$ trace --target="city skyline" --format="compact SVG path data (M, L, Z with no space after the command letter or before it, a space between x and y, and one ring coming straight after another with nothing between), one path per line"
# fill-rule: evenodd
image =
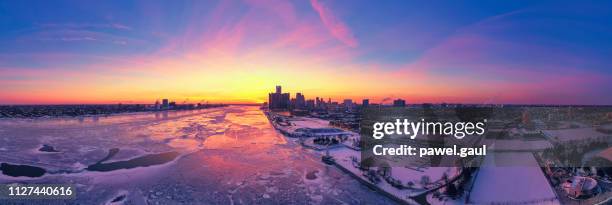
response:
M395 99L404 99L408 103L567 104L612 104L612 98L607 88L612 87L611 48L612 2L583 3L579 2L537 1L489 2L485 1L424 3L415 1L379 2L356 1L349 4L332 1L299 1L249 0L245 1L187 1L159 2L121 1L99 2L56 1L52 2L0 1L0 83L0 104L56 104L153 103L156 99L168 98L177 102L244 103L264 103L273 87L280 84L293 98L298 91L310 99L317 97L331 98L335 101L369 99L371 103L390 103Z

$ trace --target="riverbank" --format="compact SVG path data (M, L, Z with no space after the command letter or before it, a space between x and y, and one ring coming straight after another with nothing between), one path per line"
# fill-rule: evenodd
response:
M361 153L358 147L353 147L349 145L354 143L343 143L352 140L357 142L361 139L358 133L353 133L347 140L341 143L346 146L334 146L333 149L320 149L308 144L300 143L305 147L316 151L322 156L328 155L334 159L333 165L357 180L361 183L401 204L420 204L416 198L424 198L423 195L430 193L444 187L449 183L452 183L460 177L462 169L447 167L395 167L384 170L373 167L367 168L360 166L361 157ZM306 128L312 129L330 127L328 122L320 119L305 117L289 117L283 116L270 112L266 112L266 115L270 120L274 128L287 137L299 142L310 140L295 133L297 129Z
M196 110L228 106L223 104L212 104L200 105L186 104L162 109L158 108L153 105L141 104L83 104L81 105L0 105L0 119L5 118L35 118L58 117L81 117L104 116L108 116L116 114L125 114L134 113L153 112L173 111L182 110Z

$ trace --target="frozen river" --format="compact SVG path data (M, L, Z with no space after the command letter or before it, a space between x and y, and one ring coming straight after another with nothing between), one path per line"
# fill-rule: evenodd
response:
M44 175L36 177L0 175L0 184L18 183L75 184L77 193L77 200L55 201L60 203L105 204L112 202L119 204L345 204L389 204L393 201L369 189L336 168L324 165L315 153L287 140L273 129L262 112L256 106L232 106L205 110L128 114L104 117L29 119L0 119L0 163L7 165L29 165L44 169ZM14 201L0 200L0 204L9 204Z

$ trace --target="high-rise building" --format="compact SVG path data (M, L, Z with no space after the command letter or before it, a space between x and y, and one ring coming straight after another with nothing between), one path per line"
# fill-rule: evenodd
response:
M328 109L327 108L327 104L324 99L325 98L320 97L316 97L316 108L322 110Z
M300 93L296 93L295 104L295 108L302 109L304 109L306 105L306 103L305 96Z
M154 109L156 109L156 110L160 109L160 105L159 100L156 100L154 105Z
M350 107L354 104L353 103L351 99L344 99L343 101L343 105L346 107Z
M362 106L364 107L368 107L369 105L369 99L363 99L362 102Z
M169 100L167 99L162 99L162 108L166 108L165 109L169 108Z
M306 108L309 110L313 110L315 107L315 101L313 100L307 100L306 103Z
M269 93L269 99L268 104L270 109L288 109L290 104L290 94L288 93L282 93L282 89L281 86L276 86L276 92L274 93Z
M342 103L344 109L347 110L352 110L353 106L353 101L350 99L344 99L343 101L343 105Z
M296 109L297 107L296 103L296 99L294 98L290 98L290 103L289 108L292 109Z
M397 99L393 101L393 106L396 107L405 107L406 105L406 104L405 100L401 99Z
M276 93L282 93L282 89L281 86L276 86Z

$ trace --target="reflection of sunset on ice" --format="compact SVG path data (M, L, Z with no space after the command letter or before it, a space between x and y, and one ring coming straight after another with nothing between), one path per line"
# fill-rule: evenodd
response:
M168 111L168 118L156 118L154 113L121 114L116 116L100 117L96 122L87 117L82 121L75 119L38 119L34 120L8 119L0 120L1 162L39 166L48 172L41 177L12 177L0 174L0 183L26 182L31 183L75 183L77 190L77 203L94 204L119 198L124 202L143 203L211 203L216 204L243 203L247 204L280 202L285 203L328 203L332 202L380 204L392 202L388 199L373 192L336 169L331 169L320 162L317 156L289 141L275 131L258 107L231 107L194 111ZM150 154L174 151L181 153L176 159L156 165L104 172L94 171L84 171L84 167L94 164L106 156L110 148L119 148L118 152L104 163L125 161ZM42 144L52 146L58 153L37 151ZM0 203L7 202L0 199Z

